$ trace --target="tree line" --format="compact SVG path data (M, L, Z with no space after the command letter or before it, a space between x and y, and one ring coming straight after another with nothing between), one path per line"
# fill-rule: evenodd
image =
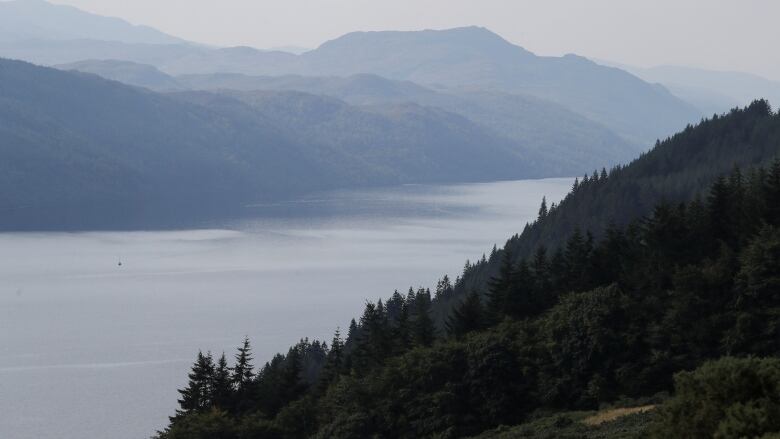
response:
M512 245L466 267L463 278L441 280L433 293L425 289L396 292L387 300L367 303L360 319L352 321L344 338L338 329L330 343L304 340L255 371L248 339L243 343L229 368L224 354L216 362L210 354L198 354L187 387L181 390L180 408L158 438L264 438L461 437L475 435L497 426L520 424L539 413L588 409L623 398L638 398L674 390L674 374L722 357L780 357L780 160L766 167L736 168L715 180L703 195L681 202L660 202L647 214L626 224L609 224L598 233L576 227L560 246L537 245L532 253L516 252ZM466 287L462 279L488 263L498 267L481 288L459 295L455 292ZM778 406L771 398L749 399L752 405L742 409L746 416L757 416ZM695 431L678 416L663 417L655 431ZM577 192L583 185L606 184L613 176L607 171L577 182ZM565 202L549 208L543 200L539 222L565 208ZM436 301L451 301L451 309L437 325ZM734 423L735 435L756 433L745 430L751 422ZM780 431L780 424L766 421L759 432Z

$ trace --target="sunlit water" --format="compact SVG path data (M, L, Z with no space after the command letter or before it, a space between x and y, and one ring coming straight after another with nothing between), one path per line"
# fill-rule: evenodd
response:
M305 336L329 340L337 326L344 327L361 312L365 300L388 297L396 289L406 290L410 286L433 286L442 273L457 275L467 258L476 259L535 218L542 195L554 202L570 188L570 179L541 180L446 186L412 186L356 192L330 193L289 203L249 207L258 219L220 225L212 229L155 232L0 234L0 439L147 438L164 425L176 406L177 393L198 350L232 353L245 334L251 337L258 364Z

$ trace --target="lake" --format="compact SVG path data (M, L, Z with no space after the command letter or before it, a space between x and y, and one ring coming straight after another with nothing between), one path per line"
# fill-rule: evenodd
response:
M476 260L535 218L543 194L549 202L558 200L570 189L572 179L548 179L440 186L419 185L321 194L286 203L246 206L253 219L205 225L203 229L174 231L0 234L0 437L6 439L147 438L164 425L177 406L176 399L198 350L232 354L246 334L252 341L256 366L304 337L329 340L337 326L345 329L352 317L358 317L366 301L389 297L395 288L405 292L410 286L432 287L445 272L455 279L467 259Z

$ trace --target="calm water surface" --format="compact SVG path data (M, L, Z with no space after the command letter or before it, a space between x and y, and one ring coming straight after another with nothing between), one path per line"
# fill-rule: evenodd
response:
M166 423L176 406L177 389L185 383L187 372L198 350L232 353L246 334L252 340L257 364L306 336L329 340L337 325L343 328L362 311L365 299L375 300L411 286L433 286L441 274L457 275L467 258L475 260L534 219L542 196L556 202L570 189L571 179L538 180L447 186L407 186L366 191L335 192L282 204L249 206L257 219L193 230L155 232L0 234L0 439L147 438Z

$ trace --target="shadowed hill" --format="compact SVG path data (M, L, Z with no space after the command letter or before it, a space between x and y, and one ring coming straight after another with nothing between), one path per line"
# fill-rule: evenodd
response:
M164 95L82 73L43 68L21 62L0 60L0 211L0 229L179 227L208 218L241 215L242 205L260 200L287 198L306 192L335 188L407 183L480 181L540 176L538 158L531 154L518 154L507 140L496 137L459 116L419 106L400 107L389 113L356 109L340 100L299 93L271 93L242 101L231 96L200 93L193 95Z
M703 194L718 176L728 173L736 167L748 168L769 163L780 154L780 115L773 113L767 101L757 101L749 106L692 126L656 145L654 149L626 166L613 169L608 173L597 173L578 182L572 192L557 206L517 235L508 240L505 248L510 250L515 260L530 259L539 246L545 246L550 253L561 246L576 230L589 231L598 239L609 226L622 226L637 218L650 214L654 206L661 202L674 204L689 201ZM488 260L474 264L465 271L452 299L457 302L470 290L485 291L488 280L498 272L503 252L501 249ZM449 309L452 301L443 300L439 305L442 310Z

